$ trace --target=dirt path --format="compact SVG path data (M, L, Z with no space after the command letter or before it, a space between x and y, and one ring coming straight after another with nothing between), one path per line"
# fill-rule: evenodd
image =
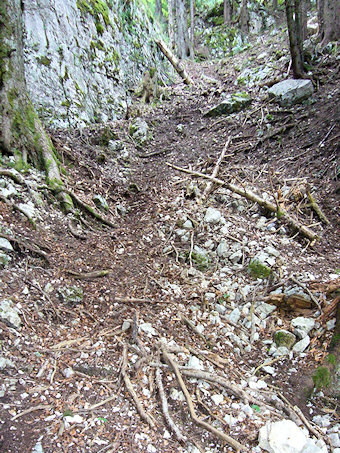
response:
M289 278L292 273L307 285L313 280L316 286L311 288L325 308L327 284L339 266L338 197L335 178L339 113L334 98L339 98L339 75L337 71L315 95L316 103L290 108L288 112L268 104L253 88L254 101L250 109L230 117L208 119L202 115L223 93L234 92L237 60L230 66L219 63L188 66L196 82L196 87L186 88L179 82L171 89L169 99L154 107L140 107L154 137L143 147L135 147L128 135L130 119L108 127L125 143L129 157L125 160L112 155L100 142L103 131L94 129L68 135L64 131L54 134L54 141L68 168L69 185L82 199L90 202L96 193L106 198L111 211L103 213L115 221L116 229L103 228L87 217L82 225L87 239L76 238L69 228L69 221L56 208L55 201L47 193L37 230L1 203L2 225L15 235L38 244L49 255L50 265L23 247L16 247L11 264L1 272L1 299L11 299L19 308L22 325L19 330L0 322L4 355L13 363L0 372L2 380L0 444L3 452L195 452L176 440L165 425L155 381L155 366L162 358L161 368L173 420L198 451L233 451L223 441L193 425L173 373L165 366L158 341L162 340L173 350L179 364L220 376L220 383L185 379L197 410L206 421L246 445L249 452L256 446L259 427L269 418L278 419L288 415L266 400L261 385L269 395L279 389L292 405L298 404L308 417L304 392L311 386L310 373L324 357L332 333L315 326L311 346L302 355L287 355L276 361L273 374L260 372L258 379L251 378L256 367L273 358L268 354L274 332L280 328L292 329L289 323L300 314L309 318L317 317L317 308L311 303L302 310L283 306L264 319L259 315L264 300L273 305L273 290L295 288ZM219 176L269 196L281 189L286 208L298 215L301 222L314 228L321 236L314 248L283 223L224 189L216 190L203 206L198 203L193 193L204 190L205 183L175 171L166 162L210 174L228 137L233 137ZM128 348L128 373L143 409L156 420L154 428L143 422L120 375L124 345ZM258 280L249 274L249 261L270 247L276 251L269 258L273 271L271 279ZM306 205L303 192L307 180L331 223L328 227L322 224ZM293 121L294 127L254 148L253 145L260 131L267 131L267 121L276 128ZM319 407L335 408L332 402L315 398L309 402L313 415L320 413ZM209 205L220 212L224 220L213 224L204 219ZM224 378L249 395L258 392L249 401L221 384ZM101 278L76 278L93 271L110 270ZM247 321L253 308L260 320L254 331ZM218 255L217 248L224 241L230 250L228 258ZM182 321L189 318L195 329ZM43 450L36 449L40 438ZM326 283L324 290L316 285Z

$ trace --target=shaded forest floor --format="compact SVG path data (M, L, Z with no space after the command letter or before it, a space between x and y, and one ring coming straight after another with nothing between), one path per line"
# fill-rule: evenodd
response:
M63 216L51 195L41 189L43 205L35 204L38 216L36 229L21 215L0 202L1 224L11 238L15 237L46 252L49 261L17 243L10 264L1 273L0 296L19 304L22 326L19 330L0 322L2 354L13 363L0 372L2 386L0 446L3 452L31 452L41 442L43 452L156 452L193 451L177 440L165 423L154 377L161 356L161 338L181 365L200 363L197 368L225 378L252 396L250 401L218 383L185 379L197 409L206 421L256 452L258 430L269 419L285 418L296 404L310 421L314 415L328 415L332 425L338 421L336 399L327 391L311 395L313 384L310 376L324 360L332 334L325 326L336 314L321 318L313 301L303 307L281 305L261 323L260 306L263 301L273 305L275 289L294 289L291 276L309 288L324 311L336 296L328 289L338 281L339 261L339 62L333 54L320 57L317 90L309 101L286 109L269 102L256 83L253 87L235 84L245 61L248 68L261 65L258 56L265 51L269 60L284 43L257 40L248 51L228 60L187 64L196 86L188 88L178 80L168 90L168 98L151 106L134 103L128 119L78 131L53 131L51 136L67 170L67 186L90 205L95 194L108 200L109 210L103 213L115 224L115 228L106 227L88 217L83 217L81 234L74 231L76 220ZM274 192L290 213L319 234L314 245L255 204L216 186L204 202L198 202L207 182L170 168L166 163L210 174L229 136L231 140L217 176L273 200ZM222 441L193 424L172 370L162 366L160 370L174 421L197 451L234 451ZM255 369L273 356L267 355L276 329L290 329L290 321L300 315L317 321L309 347L302 354L286 355L274 362L272 375L261 370L253 377ZM209 119L203 114L225 94L241 90L251 93L253 104L238 114ZM260 280L249 274L249 262L269 247L275 249L271 277ZM155 427L142 421L121 374L124 347L128 348L128 373L143 409L155 419ZM139 116L147 122L153 137L140 146L128 135L133 116ZM307 183L330 222L325 225L311 209L306 198ZM224 219L220 224L204 221L208 206L217 209ZM219 256L215 249L223 241L240 256ZM286 61L277 63L275 77L286 74ZM120 152L109 151L108 139L121 142ZM272 394L283 394L280 408L273 405ZM110 270L104 277L91 277L85 273ZM233 320L229 315L239 308L241 319ZM27 190L17 186L22 198L29 197ZM260 319L255 327L252 312L254 308ZM183 226L189 220L193 228Z

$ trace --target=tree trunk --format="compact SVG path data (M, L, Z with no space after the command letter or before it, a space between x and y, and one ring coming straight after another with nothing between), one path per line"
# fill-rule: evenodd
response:
M302 42L304 42L307 38L307 15L308 5L307 0L300 0L301 20L301 34Z
M224 4L223 12L224 20L224 24L229 26L231 23L231 7L230 0L224 0L223 6Z
M194 24L195 9L195 5L194 0L190 0L190 56L193 60L195 51L194 31L195 26L194 28L195 22Z
M172 50L176 49L175 48L175 37L174 18L174 11L175 1L173 0L168 0L168 31L170 48Z
M3 0L0 9L0 146L4 152L11 153L18 152L22 154L27 153L29 159L36 167L45 169L48 184L51 188L59 193L58 197L67 211L71 210L73 205L70 197L62 191L63 185L60 174L58 164L51 141L45 131L29 98L26 87L23 54L23 24L22 5L20 0Z
M162 22L164 19L163 13L162 10L162 1L160 0L155 0L155 16L158 21Z
M185 0L177 0L176 11L177 33L177 38L176 40L178 57L181 59L185 59L190 53L188 41L187 18L186 10L185 5Z
M298 79L300 78L304 78L303 55L302 31L301 28L301 15L300 4L299 0L295 0L294 6L293 3L294 0L285 0L286 13L288 29L290 47L290 51L292 60L292 66L294 78Z
M247 0L242 0L240 14L240 28L242 33L247 34L248 34L249 30L249 14L247 6Z
M330 41L340 41L340 0L322 0L319 5L322 9L322 22L320 25L320 12L319 15L319 24L321 35L322 45L326 45Z

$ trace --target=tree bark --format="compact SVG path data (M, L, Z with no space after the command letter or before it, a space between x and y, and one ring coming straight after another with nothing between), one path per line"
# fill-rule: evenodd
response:
M175 37L174 18L174 10L175 4L174 0L168 0L168 31L170 48L172 50L176 49L175 48Z
M249 31L249 14L247 6L247 0L242 0L240 14L240 24L241 32L244 32L242 33L247 34Z
M223 7L224 5L223 10L224 24L229 26L231 23L231 7L230 0L224 0Z
M156 19L158 19L161 23L164 19L164 18L162 10L162 1L160 0L155 0L155 15Z
M0 9L0 138L0 146L4 152L12 154L16 153L27 154L31 162L37 167L45 170L47 182L51 189L58 192L58 197L67 211L71 210L73 205L71 198L62 190L63 186L59 170L58 162L51 142L29 98L26 87L23 54L23 20L21 0L3 0Z
M194 34L195 22L194 23L195 17L195 5L194 0L190 0L190 56L192 59L194 58L195 48Z
M185 5L185 0L177 0L176 9L177 34L176 40L178 57L181 59L185 59L190 53L188 41L187 17Z
M340 0L320 0L319 3L319 18L320 36L322 41L322 45L326 45L330 41L340 41ZM320 21L320 14L321 16L321 24Z
M301 7L300 0L285 0L285 4L287 21L289 38L291 58L292 58L292 66L294 77L297 79L304 78L303 53L302 29L301 26Z

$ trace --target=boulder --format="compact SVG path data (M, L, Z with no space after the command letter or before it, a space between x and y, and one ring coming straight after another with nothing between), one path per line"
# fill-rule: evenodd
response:
M285 347L289 349L295 344L296 340L296 338L294 334L288 331L282 329L275 332L274 337L275 344L279 347Z
M259 447L260 447L269 453L322 453L325 451L316 445L313 440L306 436L303 430L298 427L292 420L282 420L277 422L272 422L268 421L260 430L259 435Z
M146 143L149 139L150 137L150 133L148 125L142 118L136 117L133 121L130 127L129 133L136 142L142 145Z
M308 98L312 95L314 90L312 82L309 80L289 79L278 83L274 85L268 90L268 94L270 98L274 99L282 106L290 106L294 104L298 103Z
M236 93L230 96L223 100L218 104L217 104L207 111L204 116L210 117L214 117L222 115L227 115L238 112L245 108L251 104L252 100L248 94L243 92L239 92L241 93Z

